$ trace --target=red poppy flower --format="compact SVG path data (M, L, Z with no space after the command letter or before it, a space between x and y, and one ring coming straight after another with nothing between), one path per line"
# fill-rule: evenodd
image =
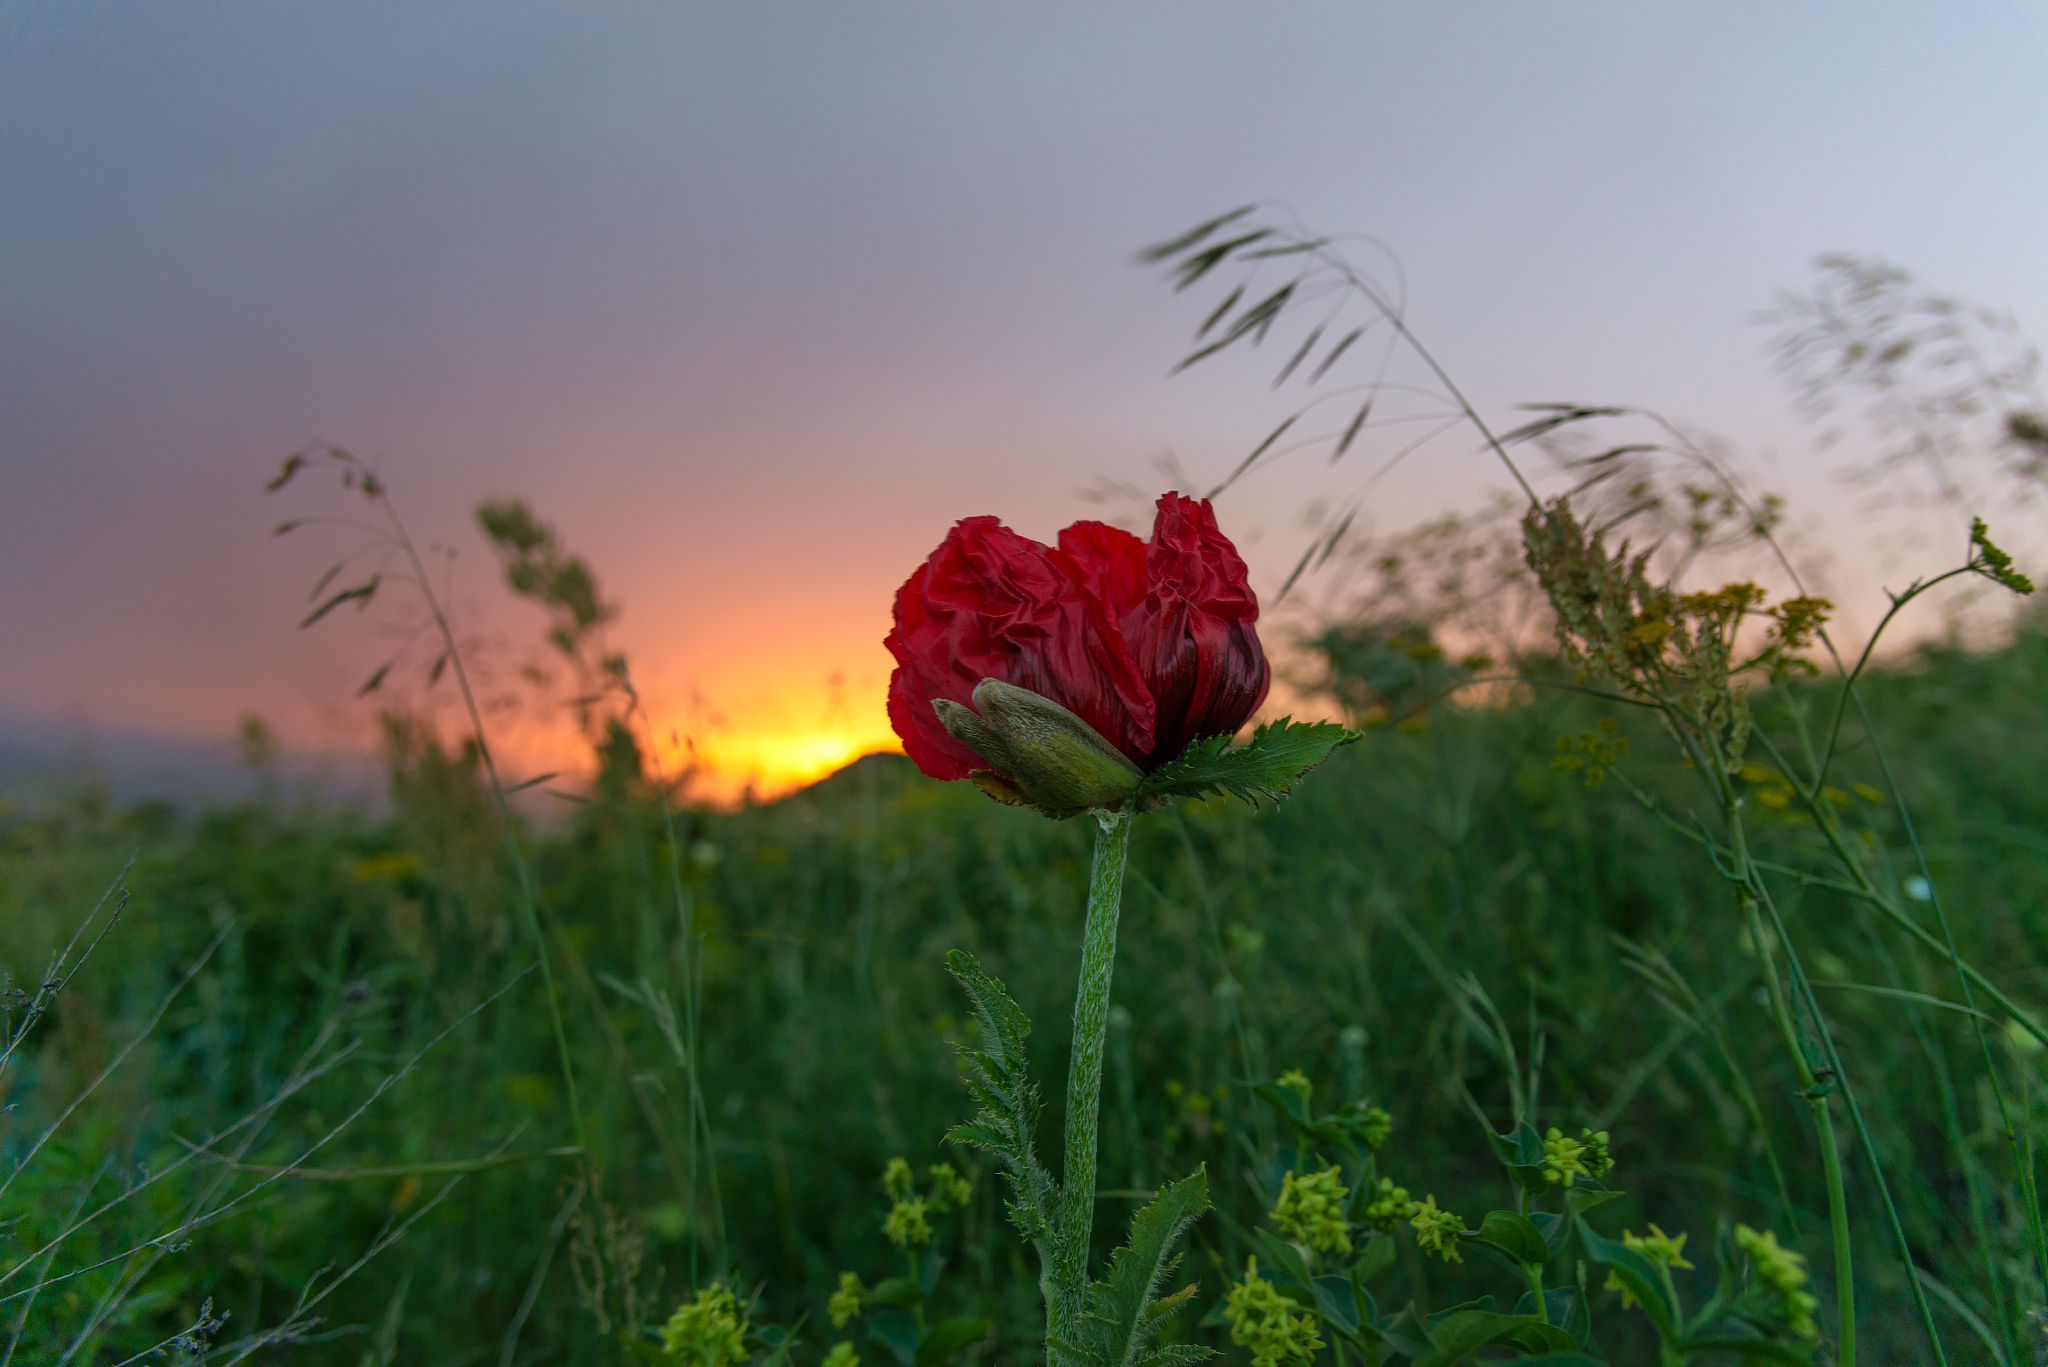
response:
M887 645L898 663L889 688L888 714L910 757L931 777L956 780L989 763L947 732L931 704L940 698L966 705L979 681L990 677L1040 694L1073 712L1146 773L1175 758L1196 738L1235 732L1264 700L1271 674L1254 628L1258 610L1243 561L1218 528L1209 502L1169 493L1161 498L1150 542L1100 522L1082 521L1062 531L1056 548L1022 537L988 516L963 519L899 591Z

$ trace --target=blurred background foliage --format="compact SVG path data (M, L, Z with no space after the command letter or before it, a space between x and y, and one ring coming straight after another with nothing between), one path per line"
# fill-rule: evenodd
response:
M892 1276L879 1178L889 1157L952 1162L976 1177L973 1204L940 1227L942 1313L987 1313L999 1325L988 1361L1035 1360L1035 1270L1002 1219L993 1178L939 1138L967 1109L950 1046L968 1027L941 956L965 947L1001 976L1033 1019L1049 1139L1056 1131L1089 846L1088 827L1011 811L878 755L786 799L729 813L682 804L676 814L681 884L701 943L687 953L664 851L660 792L625 729L603 734L599 781L524 829L567 972L557 972L599 1190L573 1155L531 1157L477 1170L321 1305L297 1360L328 1362L617 1361L605 1331L660 1318L693 1287L721 1274L820 1347L837 1272ZM1505 1079L1427 970L1420 950L1483 985L1511 1022L1544 1038L1539 1122L1610 1129L1624 1189L1611 1223L1711 1235L1724 1216L1818 1242L1826 1222L1808 1130L1757 990L1756 963L1703 856L1610 786L1552 767L1559 737L1589 731L1611 710L1567 690L1531 686L1476 706L1414 707L1459 672L1422 623L1333 628L1311 642L1327 690L1363 720L1393 715L1276 809L1194 804L1138 823L1125 910L1105 1115L1103 1186L1137 1192L1207 1163L1219 1210L1196 1227L1188 1266L1205 1312L1244 1265L1244 1235L1278 1190L1280 1150L1247 1085L1300 1068L1327 1105L1368 1095L1395 1117L1382 1169L1477 1218L1501 1181L1471 1108L1507 1125ZM0 1171L141 1026L183 966L217 933L220 947L143 1044L6 1192L5 1268L13 1268L83 1202L104 1202L265 1102L321 1029L355 1052L278 1106L237 1172L195 1160L115 1208L41 1272L0 1285L6 1329L27 1309L21 1361L54 1361L121 1263L14 1294L156 1236L212 1180L251 1189L349 1116L381 1079L530 963L476 753L398 715L386 727L390 819L298 812L289 799L209 813L116 808L92 795L0 823L0 949L14 984L28 986L132 852L126 915L6 1071ZM437 1196L447 1175L350 1173L568 1147L573 1132L537 978L529 975L446 1036L408 1075L303 1163L330 1177L280 1179L158 1258L87 1360L117 1361L178 1331L210 1297L229 1338L280 1319L305 1287ZM2024 623L2000 650L1927 647L1864 684L1950 906L1961 947L2027 1005L2048 1006L2048 789L2037 717L2048 688L2048 635ZM1883 1146L1916 1180L1894 1185L1921 1264L2003 1345L2028 1280L2023 1233L1985 1097L1950 1080L1973 1075L1963 1015L1837 989L1826 998ZM1791 919L1822 979L1947 994L1949 982L1846 899L1787 884ZM1870 1360L1916 1361L1901 1277L1852 1154ZM688 1061L704 1090L717 1206L679 1177ZM1439 1307L1493 1286L1492 1270L1402 1260L1399 1293ZM1632 773L1683 812L1689 790L1661 737L1622 714ZM700 1057L681 1059L653 1006L698 974ZM1810 827L1789 812L1765 818L1766 858L1820 870ZM1855 798L1856 822L1899 880L1910 868L1888 806ZM1758 695L1764 729L1833 696L1821 680ZM1787 1229L1764 1144L1781 1154L1796 1215ZM1850 753L1844 777L1882 785L1866 751ZM1108 1196L1101 1231L1122 1226L1128 1197ZM1760 1135L1739 1095L1745 1080L1761 1104ZM1974 1219L2003 1270L1991 1285ZM1626 1323L1609 1356L1632 1362Z

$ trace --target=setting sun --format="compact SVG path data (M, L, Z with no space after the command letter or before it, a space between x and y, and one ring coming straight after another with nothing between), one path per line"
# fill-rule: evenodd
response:
M698 792L715 799L732 799L751 789L758 797L774 797L820 779L867 753L901 750L900 744L885 724L881 727L785 733L753 732L722 735L698 746L695 755L699 768Z

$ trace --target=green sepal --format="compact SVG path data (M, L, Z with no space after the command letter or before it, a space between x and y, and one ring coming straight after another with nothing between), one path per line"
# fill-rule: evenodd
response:
M1461 1241L1481 1244L1494 1250L1517 1267L1541 1266L1549 1261L1551 1250L1544 1236L1528 1218L1511 1211L1497 1210L1487 1213L1479 1230L1462 1233L1458 1236Z
M1607 1239L1598 1234L1580 1217L1576 1222L1581 1241L1590 1259L1606 1267L1638 1301L1657 1329L1661 1338L1668 1342L1678 1338L1681 1314L1667 1268L1620 1242Z
M979 1343L988 1336L993 1322L987 1318L960 1316L938 1321L917 1347L914 1358L914 1367L939 1367L965 1349Z
M1193 742L1180 756L1143 779L1136 798L1141 809L1150 809L1178 797L1234 796L1256 807L1260 797L1278 801L1303 774L1325 760L1337 747L1360 740L1360 733L1332 722L1302 723L1284 718L1257 728L1248 744L1231 749L1227 734Z

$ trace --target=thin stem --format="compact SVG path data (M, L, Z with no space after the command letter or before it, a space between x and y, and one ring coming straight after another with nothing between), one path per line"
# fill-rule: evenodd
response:
M1067 1103L1064 1162L1053 1274L1053 1297L1048 1307L1050 1335L1065 1340L1079 1314L1087 1278L1088 1251L1094 1215L1101 1080L1122 886L1129 845L1131 816L1128 812L1100 812L1090 883L1081 972L1076 998Z
M1762 961L1773 1014L1814 1123L1823 1163L1829 1206L1831 1239L1834 1258L1838 1324L1837 1361L1842 1367L1854 1366L1856 1329L1853 1251L1850 1241L1843 1177L1827 1097L1797 1038L1793 1019L1766 940L1757 897L1745 886L1742 897L1752 943ZM1731 803L1727 814L1741 873L1746 881L1756 878L1747 861L1745 832L1738 812Z
M467 712L480 759L489 779L504 836L516 873L520 896L517 903L522 919L534 943L543 981L543 992L562 1073L577 1146L590 1153L575 1075L555 987L551 958L537 913L538 894L519 840L509 800L487 740L484 724L458 643L439 598L432 590L428 573L388 494L378 493L378 503L390 523L397 542L414 568L416 581L444 645Z

